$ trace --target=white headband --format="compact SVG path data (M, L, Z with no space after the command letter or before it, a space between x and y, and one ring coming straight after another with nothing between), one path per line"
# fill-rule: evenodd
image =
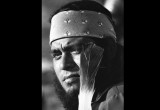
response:
M57 13L59 14L54 15L51 21L50 36L50 40L49 42L50 44L54 41L62 38L71 37L87 36L90 37L103 38L110 37L114 39L116 42L116 34L112 24L111 23L108 18L104 14L93 11L83 10L85 11L73 11L69 10L71 11L65 11Z

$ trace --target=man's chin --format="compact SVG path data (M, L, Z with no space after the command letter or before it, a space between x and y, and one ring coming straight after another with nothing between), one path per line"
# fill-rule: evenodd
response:
M53 80L54 82L55 87L55 91L57 94L59 98L64 106L65 109L66 107L66 110L77 110L78 108L78 102L79 86L79 81L78 83L74 83L70 84L63 83L63 88L59 81L57 77L55 75L55 79ZM68 92L65 90L68 89ZM65 85L65 89L64 87Z
M66 84L66 93L70 93L75 91L79 91L79 87L80 87L79 83L74 83L72 84Z

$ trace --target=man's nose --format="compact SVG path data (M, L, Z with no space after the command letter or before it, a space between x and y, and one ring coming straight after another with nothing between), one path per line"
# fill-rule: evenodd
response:
M79 69L78 65L77 65L73 59L72 55L68 53L64 53L62 56L62 61L60 65L60 67L62 70L71 71L78 71Z

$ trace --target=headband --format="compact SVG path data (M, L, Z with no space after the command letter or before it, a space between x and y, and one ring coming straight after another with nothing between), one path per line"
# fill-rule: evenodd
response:
M108 37L113 38L116 42L116 34L114 29L113 26L109 20L106 15L93 11L83 10L85 11L75 11L69 10L71 11L64 11L57 13L59 14L54 15L52 19L51 20L50 36L50 40L49 42L50 44L54 41L59 39L71 37L89 37L100 38L104 38Z

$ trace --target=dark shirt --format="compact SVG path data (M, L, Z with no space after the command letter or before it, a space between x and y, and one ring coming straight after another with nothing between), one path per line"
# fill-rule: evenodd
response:
M92 110L123 110L124 106L123 108L124 104L124 89L123 91L124 86L123 84L119 84L117 85L116 85L112 87L109 89L107 89L99 95L97 95L97 96L93 102L92 103Z

